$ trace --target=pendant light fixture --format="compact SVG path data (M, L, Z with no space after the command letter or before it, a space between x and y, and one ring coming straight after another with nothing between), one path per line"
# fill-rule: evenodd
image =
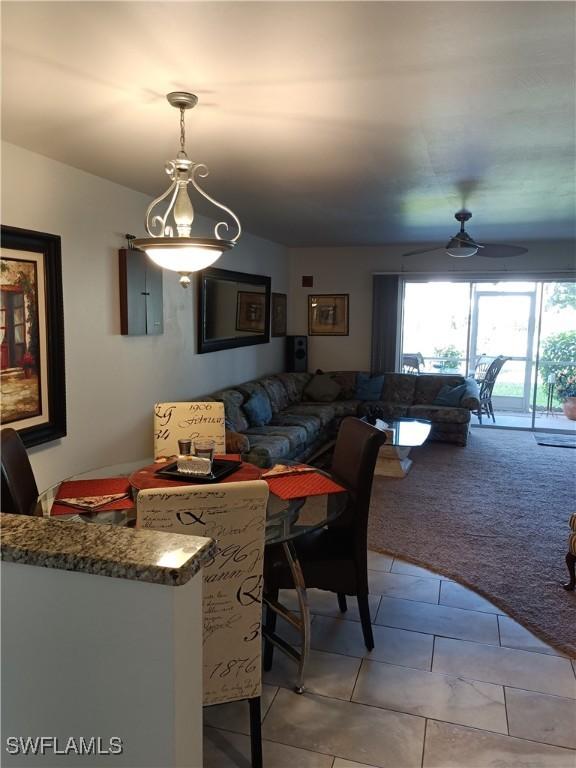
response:
M150 237L132 241L134 246L146 252L150 259L161 267L179 272L181 286L186 287L190 284L190 274L210 266L226 251L234 246L241 234L240 220L229 208L215 200L200 187L198 180L208 176L209 170L205 164L192 162L185 152L185 111L194 107L198 100L194 94L183 92L171 92L166 97L171 106L180 109L180 149L175 159L167 162L165 170L172 182L169 188L151 203L146 212L146 229ZM222 236L231 226L225 221L219 221L214 228L214 237L192 237L191 232L195 214L193 205L188 193L188 186L193 187L202 197L228 214L233 220L237 233L229 239ZM167 201L164 213L160 213L159 205Z

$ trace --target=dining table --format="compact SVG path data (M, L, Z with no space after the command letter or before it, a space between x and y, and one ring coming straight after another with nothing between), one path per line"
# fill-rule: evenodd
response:
M328 473L315 467L303 472L301 463L284 461L284 478L289 477L292 466L293 472L291 498L283 498L275 492L279 478L269 479L270 494L268 499L265 535L265 547L281 545L290 569L297 598L297 610L291 610L278 601L262 597L263 603L294 628L299 634L299 648L291 644L282 637L263 626L263 636L297 664L297 676L294 689L298 694L305 691L305 672L310 653L310 609L303 574L294 540L329 524L338 518L346 508L348 497L346 489L331 479ZM50 486L40 493L36 505L36 514L46 517L56 517L63 522L130 527L137 526L136 498L139 491L148 488L186 486L195 481L187 478L181 480L167 479L156 474L166 466L167 460L155 461L149 457L139 460L103 466L73 475ZM70 481L94 481L113 478L127 478L129 482L129 496L121 509L97 510L88 511L65 506L58 500L63 483ZM240 460L240 456L222 456L221 458L238 460L238 470L221 482L262 479L267 470ZM312 469L321 483L313 490L310 485ZM294 484L303 486L302 495L295 495Z

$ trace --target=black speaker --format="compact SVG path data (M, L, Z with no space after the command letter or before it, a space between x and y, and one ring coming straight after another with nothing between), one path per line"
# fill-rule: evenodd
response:
M307 372L308 364L307 336L286 336L286 372Z

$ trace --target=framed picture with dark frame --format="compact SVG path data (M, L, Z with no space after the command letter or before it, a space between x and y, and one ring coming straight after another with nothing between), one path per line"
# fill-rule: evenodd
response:
M308 335L345 336L349 335L349 294L327 294L321 295L315 294L308 296Z
M271 304L272 308L271 329L271 337L282 337L287 335L287 294L279 293L272 293L272 299Z
M260 292L238 291L237 296L236 330L246 332L263 333L266 325L266 298L264 293Z
M1 294L0 320L2 393L1 414L2 424L18 431L26 447L46 443L66 435L65 367L61 251L60 236L2 225L1 230L0 283Z

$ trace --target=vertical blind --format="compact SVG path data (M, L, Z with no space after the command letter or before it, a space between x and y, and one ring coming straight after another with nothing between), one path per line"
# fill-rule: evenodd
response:
M373 275L372 349L371 356L371 370L373 374L395 370L397 355L399 293L400 279L399 275Z

